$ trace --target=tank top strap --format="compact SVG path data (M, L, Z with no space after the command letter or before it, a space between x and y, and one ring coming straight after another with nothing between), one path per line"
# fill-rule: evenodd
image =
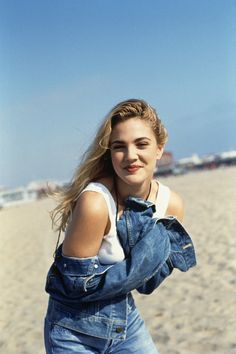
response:
M106 186L101 183L97 182L90 182L83 190L81 193L81 194L86 191L93 191L102 194L106 202L109 214L109 218L111 223L111 227L109 233L113 233L116 234L116 205L114 200L110 192Z
M170 188L168 187L156 180L156 184L157 183L159 187L155 205L156 205L156 211L153 216L156 217L161 218L165 216L168 207L170 196Z

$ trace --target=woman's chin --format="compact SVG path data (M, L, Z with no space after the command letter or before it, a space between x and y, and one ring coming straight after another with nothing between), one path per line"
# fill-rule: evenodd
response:
M144 177L146 178L133 174L130 174L125 176L119 177L118 178L123 181L122 182L127 184L130 185L136 186L141 185L146 181L147 181L148 177Z

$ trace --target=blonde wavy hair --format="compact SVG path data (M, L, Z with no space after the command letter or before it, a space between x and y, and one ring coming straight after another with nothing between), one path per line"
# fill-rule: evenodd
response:
M58 202L57 207L51 212L52 224L60 232L65 230L71 214L78 198L83 189L92 181L96 181L104 177L114 176L114 172L110 156L110 151L109 146L112 129L119 123L127 120L131 118L138 118L147 122L151 127L155 135L158 146L164 146L168 138L167 132L156 112L148 103L140 99L129 99L118 104L111 110L105 118L100 127L93 142L85 153L81 163L76 170L73 178L70 184L61 189L60 191L53 194Z

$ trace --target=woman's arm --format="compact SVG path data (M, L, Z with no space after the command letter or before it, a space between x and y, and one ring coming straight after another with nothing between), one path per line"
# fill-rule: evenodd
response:
M85 258L97 255L104 235L107 227L109 224L109 216L107 206L103 196L97 192L87 191L80 196L73 211L73 215L72 220L68 227L63 245L62 251L65 256Z

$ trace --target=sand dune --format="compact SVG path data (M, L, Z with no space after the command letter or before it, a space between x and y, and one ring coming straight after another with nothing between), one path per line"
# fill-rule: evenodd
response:
M226 354L236 353L236 227L236 167L187 174L182 176L164 178L164 182L182 195L185 201L186 208L184 224L192 236L196 247L198 262L198 266L186 273L175 272L150 296L135 294L136 302L152 334L161 354L209 354L213 353ZM1 314L0 319L0 352L6 354L39 354L44 353L43 340L43 322L47 301L47 295L44 291L45 277L52 260L52 256L56 242L56 234L51 231L51 225L48 213L54 205L53 201L46 199L39 201L7 209L0 210L0 229L1 253L0 282L1 286L0 303Z

